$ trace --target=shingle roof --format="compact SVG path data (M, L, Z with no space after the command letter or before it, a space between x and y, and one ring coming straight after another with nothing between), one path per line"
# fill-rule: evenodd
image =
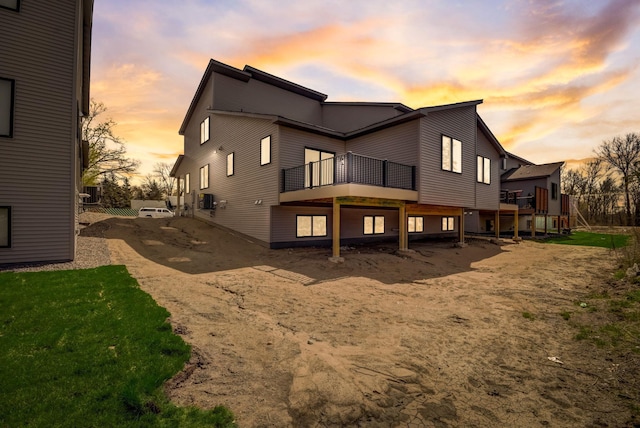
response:
M502 181L513 181L538 178L548 177L564 164L564 162L553 163L540 165L525 165L507 172L502 177Z

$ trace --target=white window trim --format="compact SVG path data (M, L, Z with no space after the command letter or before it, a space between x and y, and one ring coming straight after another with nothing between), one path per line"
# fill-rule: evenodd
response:
M185 194L191 193L190 192L190 175L191 174L187 173L185 175L185 188L184 190Z

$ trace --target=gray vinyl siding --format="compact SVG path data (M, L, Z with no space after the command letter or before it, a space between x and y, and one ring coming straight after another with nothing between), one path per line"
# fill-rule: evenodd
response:
M79 77L78 54L76 31L81 25L80 5L74 0L61 0L56 2L40 1L22 1L19 13L0 8L0 26L3 36L0 46L0 77L15 79L14 129L13 138L0 138L0 205L12 206L11 248L0 248L0 263L42 262L72 260L75 254L78 160L78 143L76 136L78 117L77 81Z
M475 106L451 109L430 113L425 117L420 119L420 150L418 176L419 203L463 207L473 207L475 203L476 161L476 141L477 119ZM441 139L443 135L462 141L462 174L441 170Z
M213 222L264 242L270 242L270 207L279 203L279 186L278 127L269 120L235 116L213 114L211 118L210 140L202 145L191 149L182 164L179 174L191 173L191 200L199 193L213 194L215 202L226 201L225 207L216 209L215 214L212 218L207 210L196 210L196 215L203 216ZM260 140L271 134L271 164L260 165ZM209 163L209 188L200 191L199 184L200 167ZM234 175L228 177L226 167L227 155L234 152ZM190 123L187 127L198 126L198 139L200 119L196 123Z
M282 89L254 79L245 82L217 73L213 73L214 79L214 108L221 110L277 115L303 122L321 124L321 106L319 102L298 94Z
M304 151L305 147L334 153L338 155L346 153L345 142L341 140L309 133L291 128L280 126L280 168L290 168L304 165Z
M417 166L417 161L419 153L419 120L409 122L349 140L346 146L347 150L355 153L380 159L384 159L407 165Z
M279 206L272 207L271 242L311 242L321 240L331 240L333 235L332 232L332 207L301 207ZM296 220L297 215L327 215L327 237L310 237L296 238L296 229L297 225Z
M272 243L285 243L299 245L313 245L321 241L327 243L333 239L332 229L333 221L332 208L328 207L288 206L277 206L272 208ZM368 239L374 240L385 239L397 239L399 232L399 211L395 209L371 209L348 207L341 207L341 241L360 241ZM327 215L327 237L312 237L296 238L296 219L296 215ZM459 225L459 219L455 216L455 231L443 232L441 228L442 216L434 216L424 215L424 231L420 233L409 233L410 239L418 239L422 237L456 237ZM364 216L385 216L385 234L368 235L364 235Z
M516 181L507 182L502 184L502 187L507 190L513 191L518 190L522 190L521 197L531 196L535 196L535 188L538 187L546 188L547 184L547 178L538 178L540 179L535 179Z
M499 210L500 188L500 170L501 166L500 157L498 153L482 132L477 131L477 155L491 159L491 176L489 185L477 182L476 176L476 203L475 208L483 210ZM477 176L477 163L475 169Z
M333 219L331 207L305 207L280 206L272 208L272 242L310 242L321 240L330 240L334 237L332 231ZM372 238L398 237L398 222L399 214L398 210L369 209L341 207L341 240ZM327 215L327 237L312 237L296 238L296 219L296 215ZM364 235L364 216L385 216L385 234Z
M392 106L353 105L353 104L346 105L336 104L322 104L322 125L328 128L342 132L348 132L363 128L367 126L403 114Z
M561 168L557 168L559 169L551 175L548 180L547 186L549 198L549 210L548 214L551 215L557 216L561 214L561 189L560 182ZM552 183L556 183L557 187L557 200L552 199Z

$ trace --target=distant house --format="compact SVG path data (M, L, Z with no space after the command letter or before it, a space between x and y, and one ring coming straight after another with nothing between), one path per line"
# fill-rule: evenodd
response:
M42 0L0 0L0 25L2 36L0 53L0 264L11 263L66 261L74 259L76 248L77 208L83 157L83 146L80 136L80 120L89 110L89 70L93 0L60 0L55 2Z
M548 233L549 231L560 232L564 229L569 228L570 209L569 196L561 193L561 169L564 163L558 162L542 165L526 164L518 164L503 174L501 178L503 192L502 196L505 202L518 205L520 231L525 231L534 235L538 232Z
M384 239L397 241L400 249L407 249L410 239L430 237L451 237L463 242L466 223L476 232L499 232L502 213L517 222L517 205L501 203L501 175L507 171L508 155L475 110L482 100L413 109L399 103L327 102L326 95L248 66L241 70L211 59L178 132L184 136L184 154L177 159L171 175L178 177L185 194L185 206L180 208L183 213L210 221L272 248L308 245L332 245L334 256L339 256L341 244Z

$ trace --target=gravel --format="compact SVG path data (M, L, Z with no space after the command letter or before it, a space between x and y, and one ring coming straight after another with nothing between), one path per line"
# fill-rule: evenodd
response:
M0 271L28 272L83 269L92 268L111 264L110 255L106 239L97 237L78 236L77 240L76 257L74 261L61 263L31 264L25 264L4 266L0 266ZM109 216L103 214L86 212L79 215L80 229L89 224L103 220Z

